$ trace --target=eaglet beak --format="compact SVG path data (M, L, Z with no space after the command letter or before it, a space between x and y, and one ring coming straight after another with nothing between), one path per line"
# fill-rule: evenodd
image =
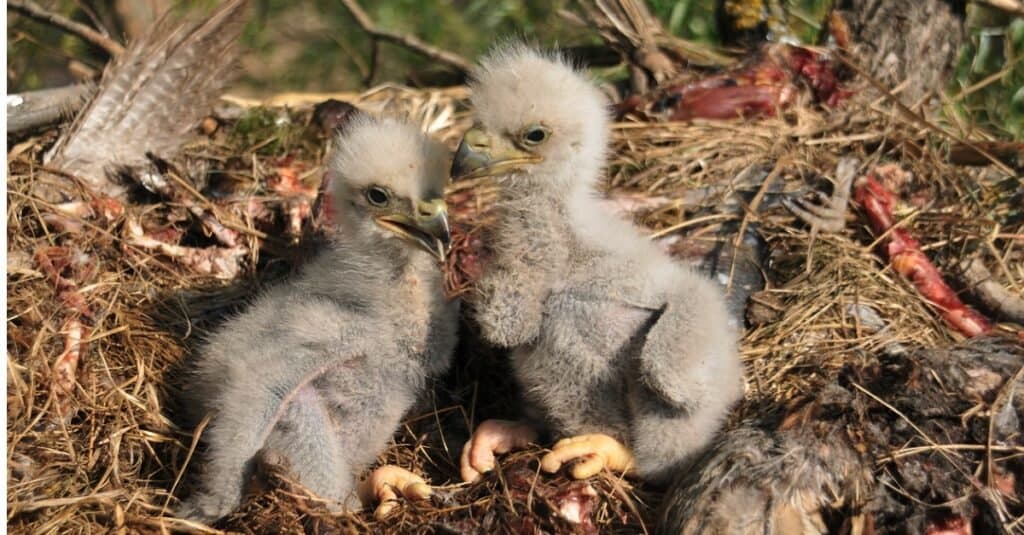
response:
M416 206L415 215L411 217L405 214L390 214L377 217L376 222L382 227L394 233L403 239L422 248L433 255L440 261L444 260L450 247L450 229L447 216L447 207L443 199L434 199L427 201L418 201Z
M466 132L456 152L452 166L451 175L454 180L467 179L500 175L519 170L522 164L540 162L541 157L520 149L502 137L492 135L482 129L475 127Z

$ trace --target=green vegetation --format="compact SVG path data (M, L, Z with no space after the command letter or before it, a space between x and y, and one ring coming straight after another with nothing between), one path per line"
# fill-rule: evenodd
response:
M370 40L356 24L338 0L312 0L299 4L286 0L264 0L258 3L256 19L246 33L247 44L259 60L247 64L247 84L257 91L292 90L353 90L364 86L372 70ZM364 9L379 27L416 36L432 45L457 52L471 60L488 49L499 36L524 36L544 45L594 43L597 37L583 29L573 27L557 15L558 10L568 6L569 1L487 0L448 1L391 0L375 2L362 1ZM456 82L450 77L441 76L438 68L414 53L392 44L381 43L372 82L394 81L413 84L432 85Z
M666 29L675 35L698 42L713 45L721 44L721 38L716 21L716 6L719 2L715 0L650 0L651 11L665 24Z
M1020 140L1024 138L1024 19L1017 18L1009 20L998 12L971 6L967 19L969 39L964 46L950 87L953 103L952 112L962 121L966 121L1005 138Z
M305 128L288 111L261 107L253 107L240 117L231 132L231 141L233 145L247 148L261 155L276 155L284 153L299 141L303 134Z

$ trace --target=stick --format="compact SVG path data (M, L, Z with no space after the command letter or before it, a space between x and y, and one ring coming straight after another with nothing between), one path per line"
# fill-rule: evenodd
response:
M110 56L119 57L126 49L114 40L82 24L69 19L59 14L47 11L31 0L8 0L7 6L16 12L38 21L57 27L79 37L89 43L104 49Z
M33 132L57 123L77 113L94 93L96 88L90 84L77 84L68 86L7 95L7 112L8 116L7 133L17 135Z
M342 4L355 20L360 27L375 40L380 39L400 45L429 58L446 64L464 74L469 72L472 67L469 61L455 53L431 46L412 35L400 34L378 28L356 0L341 0Z

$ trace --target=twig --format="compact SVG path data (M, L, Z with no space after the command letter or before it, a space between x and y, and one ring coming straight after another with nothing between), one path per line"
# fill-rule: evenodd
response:
M368 15L361 7L356 0L341 0L342 4L355 20L360 27L376 41L378 39L394 43L409 49L430 59L444 63L450 66L464 74L469 72L472 68L471 63L459 55L430 45L411 35L397 33L378 28Z
M110 32L96 14L96 11L90 6L86 4L84 0L75 0L76 6L83 11L90 20L94 28L102 35L108 37L110 36Z
M373 39L371 46L371 51L368 70L364 78L364 85L369 88L372 84L377 72L379 61L379 50L380 48L378 39Z
M32 512L40 509L106 501L124 494L125 490L111 490L87 495L45 499L28 502L17 502L13 508L20 513L25 512Z
M211 420L211 417L208 413L196 426L192 434L192 440L184 461L180 469L176 475L174 481L161 510L161 515L167 512L171 500L197 448L200 438Z
M905 118L941 136L945 136L975 151L986 158L1002 171L1012 175L1013 170L987 150L977 144L943 128L927 120L923 115L912 110L875 78L863 68L852 58L839 52L836 57L844 64L880 92L885 99L890 101Z
M124 46L112 39L83 24L71 20L59 14L48 11L31 0L8 0L7 4L8 8L35 20L52 25L68 32L92 44L104 49L107 53L114 57L120 56L125 50Z

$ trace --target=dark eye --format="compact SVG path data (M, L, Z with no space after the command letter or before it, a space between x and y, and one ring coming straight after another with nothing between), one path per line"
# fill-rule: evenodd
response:
M535 126L527 129L523 135L523 142L528 145L535 146L547 140L549 133L546 128L539 126Z
M389 202L390 196L387 190L380 187L375 186L367 189L366 192L366 197L369 203L375 206L384 206Z

